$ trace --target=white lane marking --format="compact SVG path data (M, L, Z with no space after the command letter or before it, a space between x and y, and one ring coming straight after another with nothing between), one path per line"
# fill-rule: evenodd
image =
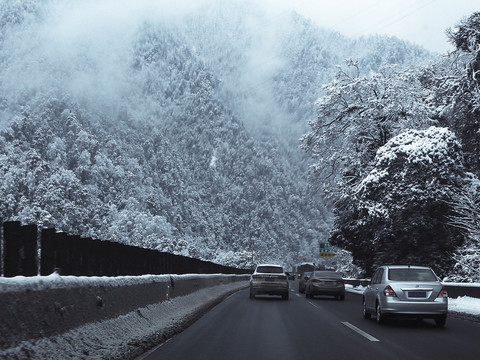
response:
M377 342L381 340L379 340L367 333L346 321L342 321L342 325L343 324L366 338L371 341Z
M318 309L322 309L322 308L313 303L309 301L307 302Z
M375 342L379 342L380 340L367 333L346 321L342 321L341 323L353 330L359 334L363 336L369 340ZM320 309L322 308L313 303L309 301L308 302L308 303L318 309Z

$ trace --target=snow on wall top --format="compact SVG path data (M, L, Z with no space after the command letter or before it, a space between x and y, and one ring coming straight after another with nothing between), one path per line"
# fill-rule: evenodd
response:
M79 287L108 286L124 286L170 281L171 276L174 280L181 279L188 280L188 279L224 276L232 277L236 275L216 274L196 274L174 275L156 275L126 276L110 277L62 276L55 273L48 276L39 276L29 277L19 276L10 278L0 277L0 292L24 291L28 290L35 291L39 291L51 289L59 289Z

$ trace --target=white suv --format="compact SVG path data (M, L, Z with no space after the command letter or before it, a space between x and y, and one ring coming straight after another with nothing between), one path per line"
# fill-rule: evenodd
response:
M288 300L289 296L289 283L287 274L284 271L282 266L271 264L258 264L250 279L250 298L254 299L256 295L264 294L269 295L281 295L283 300Z

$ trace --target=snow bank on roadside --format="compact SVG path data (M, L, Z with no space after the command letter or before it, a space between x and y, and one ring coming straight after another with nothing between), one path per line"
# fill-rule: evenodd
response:
M348 292L356 293L360 294L364 294L363 293L366 287L359 285L361 286L354 286L350 284L345 284L345 290Z
M451 311L476 315L480 315L480 299L466 296L455 298L448 298L449 306L448 305L449 311Z
M74 359L133 359L154 346L182 330L202 314L229 294L234 292L246 286L247 282L236 282L199 290L186 296L180 296L173 299L141 308L113 319L84 325L57 336L22 342L19 346L4 350L0 350L0 358L16 360L25 359L48 359L53 360Z

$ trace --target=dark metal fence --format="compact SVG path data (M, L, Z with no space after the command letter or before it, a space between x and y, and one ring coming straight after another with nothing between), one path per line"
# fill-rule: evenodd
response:
M147 274L177 274L196 273L209 274L213 273L236 274L242 274L251 273L250 269L239 269L197 259L119 243L71 235L64 232L57 232L54 228L43 229L39 232L36 225L23 225L19 222L11 221L3 223L3 240L0 247L1 274L6 277L23 276L48 275L58 270L62 275L85 276L123 276L130 275L135 276Z

